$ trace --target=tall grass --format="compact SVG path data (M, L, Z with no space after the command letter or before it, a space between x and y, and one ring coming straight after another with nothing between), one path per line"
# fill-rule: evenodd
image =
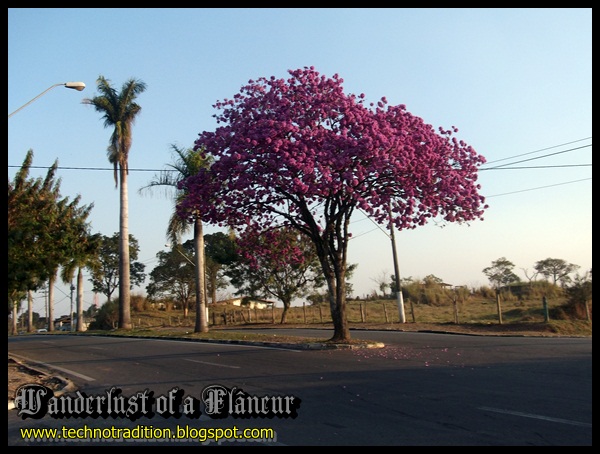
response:
M449 298L436 304L426 304L404 300L404 310L406 323L465 324L524 323L535 323L565 318L564 305L566 301L565 297L547 299L548 313L545 312L542 299L522 300L515 298L500 298L501 322L498 312L498 305L495 297L472 297L466 298ZM268 324L279 325L283 308L275 306L264 309L250 308L228 305L209 305L209 322L210 326ZM366 324L392 324L400 322L400 309L396 300L387 299L383 300L353 300L347 302L347 319L352 325ZM160 324L167 326L195 326L195 312L191 310L186 318L180 310L147 310L142 312L133 312L132 319L136 326L150 326ZM329 308L326 304L314 305L292 306L288 311L285 325L309 324L320 325L330 325L332 321Z

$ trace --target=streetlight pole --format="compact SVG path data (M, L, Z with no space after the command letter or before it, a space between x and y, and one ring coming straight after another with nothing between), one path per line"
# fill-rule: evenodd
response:
M78 91L82 91L85 87L85 83L81 82L67 82L65 83L58 83L51 86L41 93L8 115L8 119L13 115L21 110L45 94L54 88L59 86L63 86L70 89L74 89Z

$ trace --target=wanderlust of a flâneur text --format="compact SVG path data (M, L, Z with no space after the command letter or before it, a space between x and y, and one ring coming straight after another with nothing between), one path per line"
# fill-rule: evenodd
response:
M150 418L157 416L165 418L181 418L198 419L203 413L212 419L237 418L296 418L301 401L298 397L291 395L266 395L262 396L252 395L236 387L230 388L220 385L209 385L203 389L200 398L185 394L183 389L175 387L165 394L154 396L154 392L146 389L129 396L123 395L120 388L112 387L101 394L91 395L78 391L57 396L50 388L37 384L27 384L20 387L15 394L15 407L22 419L40 419L46 416L56 419L73 418L106 418L136 420L143 417Z

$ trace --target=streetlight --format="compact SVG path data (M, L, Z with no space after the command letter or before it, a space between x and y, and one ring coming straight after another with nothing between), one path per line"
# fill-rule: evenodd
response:
M45 94L52 89L59 86L63 86L67 88L74 89L78 91L82 91L85 87L85 83L81 82L67 82L65 83L58 83L51 86L47 89L16 110L9 114L8 117L9 119L13 115L27 106Z

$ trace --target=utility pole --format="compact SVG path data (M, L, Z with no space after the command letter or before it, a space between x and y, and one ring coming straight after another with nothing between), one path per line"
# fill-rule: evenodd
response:
M390 203L389 210L389 219L390 237L392 245L395 275L396 285L396 293L399 315L400 323L405 323L406 321L403 298L402 292L400 284L400 277L397 252L395 241L394 226L393 226L391 205Z

